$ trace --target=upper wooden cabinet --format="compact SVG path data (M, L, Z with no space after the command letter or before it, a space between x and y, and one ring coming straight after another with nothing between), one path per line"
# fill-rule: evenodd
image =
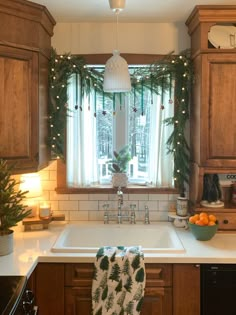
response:
M190 125L191 167L190 190L190 200L197 203L202 199L203 183L203 178L205 173L215 173L219 174L236 173L236 70L236 49L229 47L222 49L219 47L215 47L208 41L208 35L211 29L215 25L235 25L236 21L236 6L202 5L204 6L196 6L186 22L191 38L191 49L194 68L194 76L193 97L190 112Z
M49 158L49 152L47 144L48 131L48 73L51 45L51 38L55 21L45 7L25 0L0 0L0 112L0 158L6 159L10 162L16 162L16 173L31 172L37 171L47 165Z

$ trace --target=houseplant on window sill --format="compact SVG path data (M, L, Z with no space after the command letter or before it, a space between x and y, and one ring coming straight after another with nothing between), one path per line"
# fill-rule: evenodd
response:
M127 173L129 162L131 160L131 156L129 150L129 146L125 146L118 151L114 151L113 154L114 155L113 159L108 161L108 169L112 174L112 183L113 187L126 187L128 182L128 178Z
M8 166L7 162L1 159L0 160L0 256L6 255L10 254L13 250L13 232L14 232L11 228L17 225L17 223L26 217L31 213L31 210L26 210L26 206L22 204L22 200L24 199L27 192L17 191L16 187L19 183L15 179L11 177L11 172L14 166Z

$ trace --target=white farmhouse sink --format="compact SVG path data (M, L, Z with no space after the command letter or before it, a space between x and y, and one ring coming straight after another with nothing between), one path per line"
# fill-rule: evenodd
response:
M84 225L78 224L68 224L59 236L51 249L52 252L73 253L96 253L99 247L104 246L142 246L143 252L150 253L181 253L185 252L181 242L175 230L170 222L162 222L148 225L140 224L131 225L119 224L88 224Z

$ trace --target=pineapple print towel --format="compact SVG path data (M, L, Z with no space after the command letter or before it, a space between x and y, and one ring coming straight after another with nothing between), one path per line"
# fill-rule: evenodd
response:
M95 267L92 288L92 299L93 315L136 315L140 314L142 302L143 302L146 274L145 276L144 256L140 247L110 247L102 247L98 250L94 266Z

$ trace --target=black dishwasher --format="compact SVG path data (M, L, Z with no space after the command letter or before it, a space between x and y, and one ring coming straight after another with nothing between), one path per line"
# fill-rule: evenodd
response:
M201 267L201 315L236 315L236 264L202 264Z

